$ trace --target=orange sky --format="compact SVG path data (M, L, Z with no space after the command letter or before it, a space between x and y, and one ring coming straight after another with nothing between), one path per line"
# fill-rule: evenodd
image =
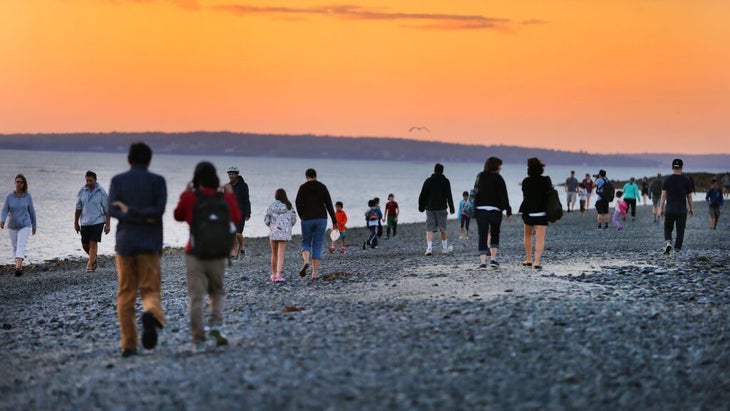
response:
M730 153L730 0L404 0L313 1L213 0L0 0L0 133L102 131L183 131L198 130L351 136L401 137L474 144L501 144L596 152L630 152ZM425 126L431 131L408 131L412 126Z

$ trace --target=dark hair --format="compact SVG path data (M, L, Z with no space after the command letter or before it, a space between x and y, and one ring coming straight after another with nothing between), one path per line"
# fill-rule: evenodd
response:
M370 199L369 201L368 199L368 207L374 207L375 205L375 201L374 199Z
M628 180L632 183L634 183L636 181L634 177L630 177L630 180Z
M342 202L341 201L337 201L335 204L335 206L344 207Z
M617 192L616 190L616 195L614 195L618 198L619 198L623 196L623 191L619 190Z
M374 197L373 200L377 206L378 203L379 205L380 200L379 197Z
M275 199L280 201L285 204L288 210L292 210L292 205L287 196L286 191L282 188L278 188L275 193Z
M310 168L305 171L305 176L308 178L315 178L317 177L317 173L316 172L313 168Z
M26 177L22 174L17 174L14 179L14 181L18 179L21 179L23 182L23 193L27 193L28 191L28 185Z
M97 180L97 174L94 172L90 170L89 170L85 173L85 177L91 177L95 180Z
M499 170L499 167L503 164L502 160L496 157L489 157L486 161L484 167L484 171L487 172L495 172Z
M715 178L714 178L711 180L711 184L716 183L719 181Z
M434 172L437 173L442 174L444 170L444 166L440 163L436 163L434 167Z
M205 161L197 164L194 172L193 179L193 186L196 188L204 187L211 188L217 188L220 184L219 178L216 173L216 169L212 163Z
M392 193L388 194L388 198L394 197L394 195L395 194Z
M469 192L465 191L463 191L462 196L468 196L469 194Z
M536 157L528 158L527 165L527 172L528 176L539 176L543 174L545 165L540 159Z
M152 151L150 147L146 144L142 142L135 142L130 145L128 156L128 164L139 164L147 166L150 164L152 156Z

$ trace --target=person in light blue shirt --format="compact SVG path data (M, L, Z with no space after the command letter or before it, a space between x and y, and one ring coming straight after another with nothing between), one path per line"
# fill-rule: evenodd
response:
M101 242L102 232L109 235L110 229L109 198L106 192L101 185L97 183L97 176L95 172L88 170L85 175L85 185L78 191L74 219L74 228L76 232L81 234L81 239L82 247L89 257L86 270L88 272L96 271L97 263L98 243Z
M17 174L14 181L15 189L7 195L6 199L3 205L0 220L0 229L5 229L7 220L7 226L12 244L16 266L15 275L20 277L23 273L22 263L25 258L25 254L27 242L31 234L36 235L36 216L31 195L28 191L28 185L26 177L22 174Z
M634 177L631 177L629 181L623 187L623 198L630 208L632 221L635 221L637 200L640 196L640 191L638 186Z

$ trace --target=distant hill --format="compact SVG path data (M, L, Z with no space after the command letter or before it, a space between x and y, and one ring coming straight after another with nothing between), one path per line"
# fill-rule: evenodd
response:
M314 136L310 135L275 135L223 132L192 132L178 133L141 132L137 133L80 133L58 134L0 134L0 149L99 152L126 152L130 143L134 141L146 141L158 153L314 158L369 159L403 161L483 162L489 156L498 156L506 163L524 163L528 157L538 157L549 164L574 165L597 165L634 166L638 164L645 166L661 166L669 164L674 157L681 157L695 169L704 167L711 168L730 169L730 155L639 154L635 155L601 154L552 150L502 145L469 145L411 140L399 138Z

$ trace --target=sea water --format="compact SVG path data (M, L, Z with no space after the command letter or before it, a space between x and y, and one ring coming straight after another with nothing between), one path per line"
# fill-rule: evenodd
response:
M305 181L304 173L307 168L316 168L319 180L329 188L333 202L342 201L349 220L348 227L364 227L368 199L379 197L383 209L389 193L393 193L400 209L399 223L425 222L425 215L417 210L418 196L424 180L432 174L435 161L393 161L275 158L229 156L153 154L150 171L162 175L167 181L168 199L163 221L164 246L183 247L188 237L188 224L173 221L173 212L181 193L191 179L196 164L203 160L212 162L216 166L221 183L229 182L225 170L232 165L237 166L249 186L252 214L244 229L245 237L261 237L269 235L263 220L266 209L272 201L276 189L284 188L293 204L299 186ZM20 172L27 177L37 216L37 233L29 239L26 262L33 263L51 259L85 256L73 224L77 192L84 184L85 171L92 170L97 173L99 183L108 191L112 176L128 169L125 153L67 152L0 150L0 200L4 204L6 195L14 189L14 176ZM624 180L630 178L653 177L659 172L666 175L670 170L647 166L623 167L597 164L592 166L547 166L545 172L557 186L563 183L572 169L580 181L586 173L595 174L602 168L608 170L608 178ZM444 162L444 173L451 182L455 208L461 199L461 193L471 187L484 163L462 163ZM502 175L506 181L511 206L516 213L522 198L520 183L526 175L526 164L503 164ZM113 219L110 235L104 235L99 246L100 255L114 255L114 236L117 221ZM6 231L0 232L0 262L9 263L13 261L12 248ZM300 234L299 224L294 227L294 234ZM721 171L685 169L685 171ZM558 188L565 206L562 188Z

